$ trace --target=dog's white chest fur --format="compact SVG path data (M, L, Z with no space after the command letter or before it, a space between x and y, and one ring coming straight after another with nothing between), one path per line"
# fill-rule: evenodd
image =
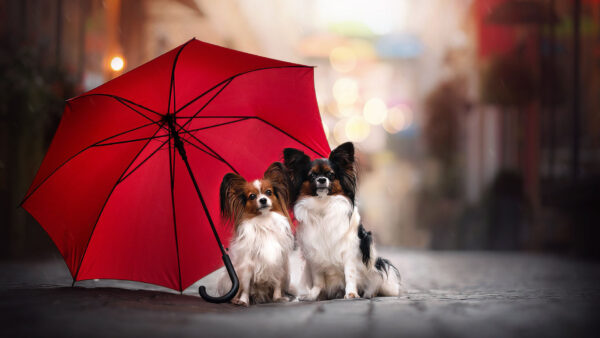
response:
M350 219L353 211L353 207L347 197L340 195L324 196L311 196L300 199L294 206L294 214L299 223L297 232L298 240L307 261L319 268L324 269L336 268L342 274L344 262L355 255L358 247L358 239L355 232L351 227Z
M257 216L243 222L238 226L235 238L231 244L231 253L234 266L241 268L248 267L252 272L252 278L255 283L269 283L276 279L280 279L285 270L281 267L287 264L288 254L293 249L293 236L287 218L280 214L275 212L270 212L263 215Z

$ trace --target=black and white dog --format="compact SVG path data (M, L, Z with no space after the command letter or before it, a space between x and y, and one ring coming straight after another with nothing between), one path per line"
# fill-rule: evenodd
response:
M349 142L341 145L332 151L329 157L311 161L309 157L301 151L291 148L284 149L284 163L287 168L290 180L291 198L294 214L298 222L297 233L297 241L306 262L305 273L307 277L308 293L300 297L305 300L313 300L325 298L351 298L381 296L397 296L399 292L400 276L397 269L387 260L377 257L371 234L363 228L355 202L357 178L353 144Z

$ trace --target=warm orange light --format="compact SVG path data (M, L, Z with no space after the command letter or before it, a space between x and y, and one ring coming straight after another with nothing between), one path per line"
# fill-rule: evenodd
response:
M110 66L113 71L118 71L122 70L124 66L124 62L123 58L119 56L116 56L111 59Z

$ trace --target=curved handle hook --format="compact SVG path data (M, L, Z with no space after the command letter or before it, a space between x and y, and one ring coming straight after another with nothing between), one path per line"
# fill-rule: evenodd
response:
M200 296L205 300L212 303L224 303L230 301L237 294L239 287L239 281L230 259L228 255L224 254L222 258L230 278L232 282L232 287L229 292L222 296L218 297L214 297L207 294L205 286L199 286L199 292Z

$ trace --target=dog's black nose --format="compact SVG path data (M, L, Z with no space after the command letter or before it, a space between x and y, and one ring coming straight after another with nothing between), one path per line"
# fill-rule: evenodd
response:
M262 204L266 204L267 203L267 199L266 198L262 198L258 201Z
M321 184L325 184L327 182L326 178L320 177L322 178L318 178L317 181L317 182Z

